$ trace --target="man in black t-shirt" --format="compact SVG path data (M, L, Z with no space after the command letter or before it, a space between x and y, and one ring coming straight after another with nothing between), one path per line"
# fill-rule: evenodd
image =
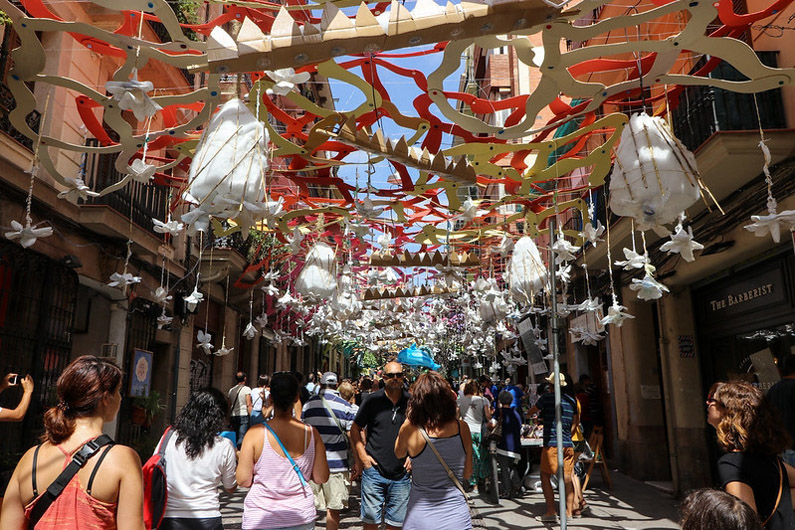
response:
M781 371L782 379L770 388L767 394L767 398L771 405L778 410L785 426L793 441L793 445L782 454L782 459L791 466L795 467L795 354L788 354L781 363Z
M361 482L361 516L365 530L376 530L384 520L388 529L398 529L402 527L405 517L410 484L410 479L406 471L406 459L398 459L394 452L395 443L401 426L404 422L409 396L403 387L404 377L402 364L391 362L384 367L383 373L385 388L372 393L362 404L357 413L350 432L355 451L355 455L363 468ZM366 429L366 446L362 439L362 429Z

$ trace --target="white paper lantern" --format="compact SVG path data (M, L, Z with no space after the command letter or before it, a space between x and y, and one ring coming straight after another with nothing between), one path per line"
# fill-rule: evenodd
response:
M230 218L236 218L245 207L245 203L255 205L263 200L265 193L263 176L268 166L267 154L268 132L240 99L232 99L223 105L212 117L197 146L189 171L189 185L186 198L195 208L183 217L183 221L189 224L192 231L208 229L209 215Z
M295 285L295 291L301 294L305 299L315 302L327 299L335 293L337 287L336 276L336 263L334 250L327 244L322 242L316 242L307 255L305 264L298 276Z
M519 303L529 303L532 299L534 294L542 290L547 284L547 269L533 240L527 236L523 236L515 245L510 263L508 267L510 291L515 301Z
M700 193L697 178L696 162L693 154L677 141L663 119L640 113L632 116L622 133L609 185L611 210L617 215L635 218L638 229L645 230L672 222L686 209L699 199Z

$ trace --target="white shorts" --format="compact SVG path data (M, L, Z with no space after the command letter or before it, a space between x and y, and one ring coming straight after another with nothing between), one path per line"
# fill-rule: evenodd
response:
M349 494L349 471L339 472L331 473L327 482L321 485L311 483L315 498L315 506L318 511L324 511L328 509L335 510L342 510L346 507Z

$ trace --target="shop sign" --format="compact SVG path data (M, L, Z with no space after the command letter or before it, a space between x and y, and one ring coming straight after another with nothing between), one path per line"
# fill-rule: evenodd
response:
M705 293L703 305L706 318L710 320L723 320L786 301L787 295L783 273L780 266L751 277L736 281L722 283L720 286Z

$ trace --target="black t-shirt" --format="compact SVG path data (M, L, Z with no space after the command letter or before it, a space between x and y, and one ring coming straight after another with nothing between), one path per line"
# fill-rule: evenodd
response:
M781 480L777 457L736 452L723 455L718 462L718 471L721 487L725 489L726 484L733 482L741 482L751 487L753 491L757 512L761 521L765 521L770 515L775 505L779 492ZM782 466L783 474L783 489L776 513L770 519L765 527L768 530L792 530L795 526L795 517L793 510L788 477L786 471Z
M405 473L404 466L405 459L399 459L395 456L394 449L399 430L405 419L406 410L409 398L409 394L405 390L396 405L387 396L385 390L379 390L363 400L354 420L359 427L367 429L366 436L366 451L377 461L377 468L381 475L388 479L397 480L403 477Z
M779 412L782 418L783 422L793 441L792 449L795 449L795 379L787 378L783 378L768 391L767 396L769 401Z

